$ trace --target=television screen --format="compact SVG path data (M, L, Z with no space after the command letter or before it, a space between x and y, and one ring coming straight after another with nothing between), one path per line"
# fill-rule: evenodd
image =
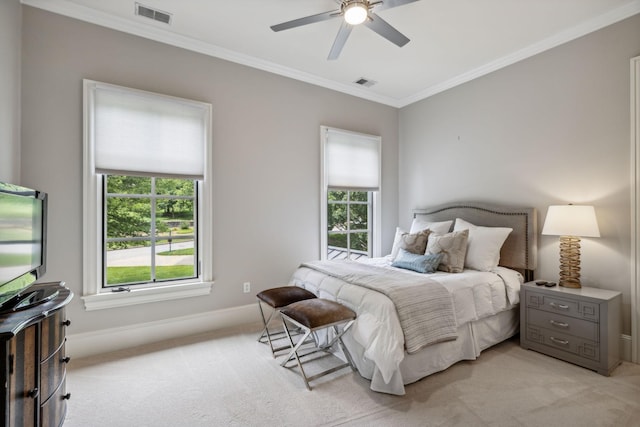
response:
M15 185L0 182L0 306L18 295L44 274L46 267L46 227L47 197L46 193Z

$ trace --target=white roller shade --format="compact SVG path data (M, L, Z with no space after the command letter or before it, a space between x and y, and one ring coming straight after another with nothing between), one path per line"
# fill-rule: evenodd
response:
M333 189L346 189L366 191L378 191L380 186L380 138L378 137L354 133L331 128L325 128L324 155L325 174L327 181L327 187Z
M158 176L204 179L204 161L208 137L211 108L209 104L111 85L94 82L90 87L90 98L94 105L91 130L93 132L95 172L114 174L142 174Z

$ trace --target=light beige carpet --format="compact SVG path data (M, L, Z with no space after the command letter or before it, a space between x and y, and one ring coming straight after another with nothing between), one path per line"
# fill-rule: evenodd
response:
M367 380L345 369L312 383L314 389L307 392L301 377L282 367L272 358L267 346L256 342L256 335L260 328L255 324L88 358L72 360L68 369L67 390L71 395L65 427L136 426L501 426L640 426L640 365L624 363L616 369L611 377L605 377L580 367L520 348L516 337L485 351L478 360L458 363L444 372L433 375L407 387L405 396L392 396L371 391Z

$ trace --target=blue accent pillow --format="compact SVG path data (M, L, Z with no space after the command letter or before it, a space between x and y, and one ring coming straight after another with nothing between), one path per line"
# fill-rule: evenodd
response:
M398 255L394 260L391 265L395 267L406 269L422 273L433 273L435 272L443 257L443 253L421 255L412 253L400 248Z

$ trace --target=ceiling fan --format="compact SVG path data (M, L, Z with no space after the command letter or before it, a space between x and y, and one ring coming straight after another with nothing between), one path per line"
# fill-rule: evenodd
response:
M419 0L382 0L378 1L368 0L334 0L340 5L339 9L321 13L285 22L270 27L273 31L277 32L338 17L343 17L343 21L329 54L328 59L332 60L337 59L349 36L354 26L363 24L378 34L400 47L408 43L409 39L377 15L374 10L379 11L411 3Z

